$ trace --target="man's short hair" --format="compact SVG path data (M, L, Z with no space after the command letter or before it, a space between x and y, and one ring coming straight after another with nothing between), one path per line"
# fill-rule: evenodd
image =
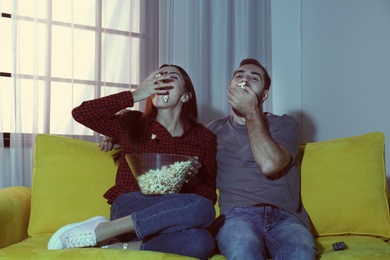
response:
M240 63L239 67L240 67L247 64L252 64L257 66L261 68L261 69L264 73L264 88L267 90L269 90L271 83L271 79L266 68L261 64L258 60L250 58L246 58L248 59L243 59Z

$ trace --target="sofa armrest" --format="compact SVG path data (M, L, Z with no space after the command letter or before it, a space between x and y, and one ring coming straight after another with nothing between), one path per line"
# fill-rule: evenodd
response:
M17 186L0 189L0 248L19 242L27 237L27 232L29 221L30 216L31 200L31 189L27 187Z

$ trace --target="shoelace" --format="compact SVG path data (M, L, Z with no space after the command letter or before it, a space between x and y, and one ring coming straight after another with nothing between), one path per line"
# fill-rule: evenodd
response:
M73 235L69 235L71 236L65 238L65 244L64 249L70 248L74 248L87 247L95 246L94 235L94 233L90 232L88 233L81 233Z

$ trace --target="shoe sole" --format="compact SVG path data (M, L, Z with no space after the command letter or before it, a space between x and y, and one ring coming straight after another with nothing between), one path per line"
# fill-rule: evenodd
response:
M64 226L55 232L50 239L48 243L48 250L53 250L64 249L62 248L62 244L61 242L57 243L58 241L60 236L67 231L73 228L81 225L87 222L94 221L100 219L105 220L101 222L107 222L107 218L106 218L102 216L98 216L79 222L66 225L67 226ZM56 246L56 244L59 244L60 246L61 247Z

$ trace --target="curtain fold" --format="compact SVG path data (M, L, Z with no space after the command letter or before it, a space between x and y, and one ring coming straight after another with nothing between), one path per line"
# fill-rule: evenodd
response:
M27 171L30 169L29 165L31 161L31 143L28 143L28 140L24 140L22 127L24 123L22 109L23 103L22 90L22 86L20 74L21 69L20 52L21 47L20 46L21 38L19 32L20 28L19 9L19 5L18 1L14 1L12 11L13 9L12 16L16 18L12 20L12 43L14 56L13 57L12 78L12 83L14 90L10 97L11 99L11 103L15 108L12 121L11 122L14 131L10 133L9 161L5 164L10 164L9 173L7 181L12 185L18 185L31 186L31 180L28 175L20 174Z

